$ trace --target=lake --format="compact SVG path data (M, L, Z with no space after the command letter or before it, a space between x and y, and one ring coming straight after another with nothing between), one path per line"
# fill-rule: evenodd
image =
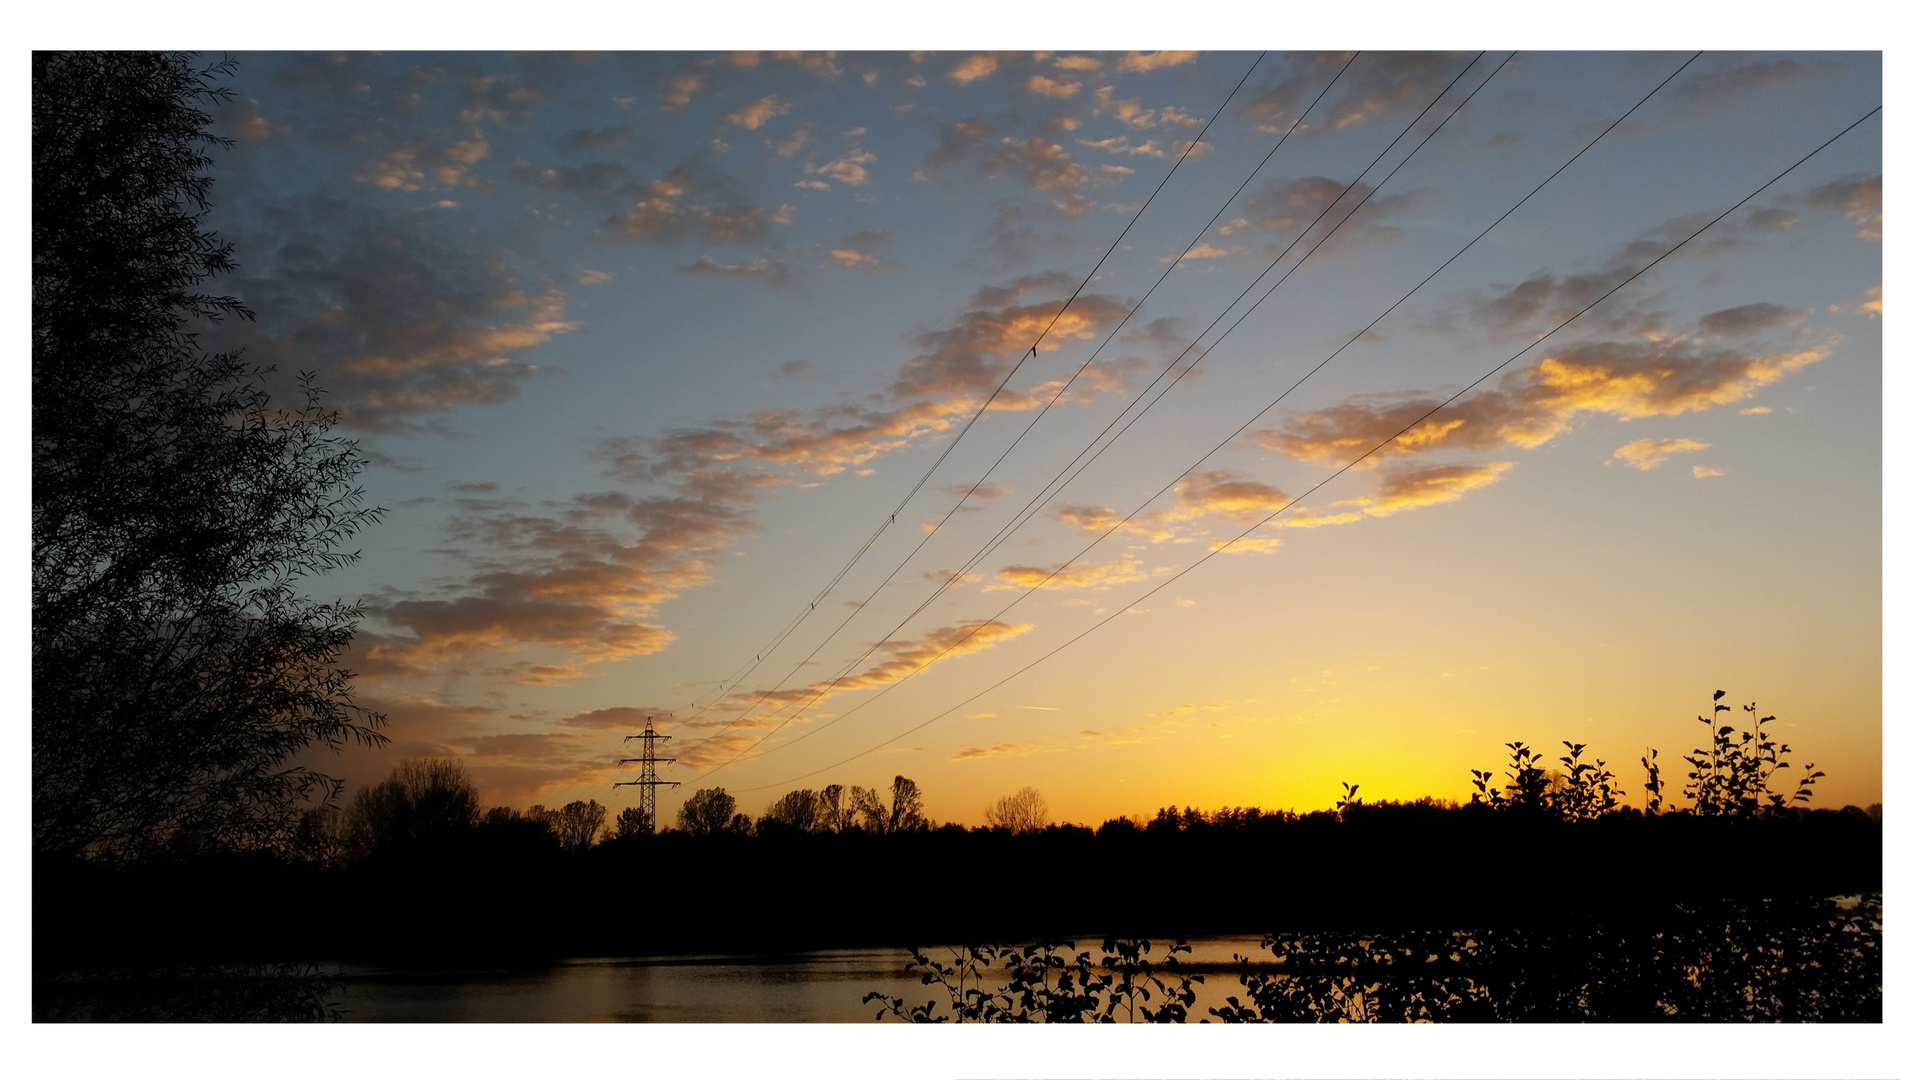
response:
M910 958L903 949L833 949L775 956L706 956L573 959L534 969L435 971L343 964L327 966L345 985L337 999L347 1022L668 1022L873 1023L880 1004L863 1005L860 998L874 990L912 1002L947 1001L940 986L925 986L903 970ZM1264 956L1257 936L1196 939L1182 962L1209 966L1231 964L1234 955ZM1215 968L1195 988L1200 997L1190 1014L1197 1020L1241 988L1236 977ZM1084 939L1078 946L1098 958L1098 939ZM927 955L949 961L950 950L933 949ZM1154 960L1164 957L1164 943L1155 942Z

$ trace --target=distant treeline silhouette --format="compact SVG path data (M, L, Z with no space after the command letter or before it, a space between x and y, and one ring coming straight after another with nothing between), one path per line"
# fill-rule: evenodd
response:
M1880 823L1876 812L1765 806L1747 814L1642 811L1631 807L1573 816L1571 796L1457 804L1430 799L1365 804L1353 792L1336 809L1306 812L1165 807L1143 823L1117 817L1098 826L971 827L927 821L914 782L896 777L890 800L783 797L752 821L718 788L695 793L680 811L681 826L654 834L616 827L591 840L606 812L591 800L548 811L484 810L457 763L411 762L360 794L300 852L239 852L119 865L46 858L36 865L36 961L84 966L127 962L238 962L346 959L446 962L709 951L746 952L855 945L1038 940L1093 934L1168 938L1271 931L1396 932L1477 927L1554 929L1592 918L1657 917L1678 905L1871 893L1881 888ZM287 919L282 901L295 895L325 905L335 919ZM144 897L131 914L117 897Z

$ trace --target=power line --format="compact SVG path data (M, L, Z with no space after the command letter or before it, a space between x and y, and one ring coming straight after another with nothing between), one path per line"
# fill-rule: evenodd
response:
M1473 390L1685 246L1694 239L1762 193L1811 158L1882 110L1880 105L1862 116L1628 277L1450 397L1417 418L1228 541L1216 547L1194 563L1020 669L936 715L868 749L840 761L780 782L740 790L755 791L789 784L855 761L919 730L965 706L1059 653L1213 558L1384 448Z
M1089 444L1088 450L1103 437L1107 432L1112 430L1114 424L1118 423L1120 419L1126 415L1127 411L1131 409L1133 405L1138 403L1145 394L1155 385L1159 382L1159 378L1164 376L1166 370L1170 370L1177 365L1180 360L1197 345L1199 341L1205 337L1219 321L1232 311L1235 306L1259 284L1274 267L1278 266L1300 241L1312 232L1312 231L1327 214L1340 204L1340 203L1365 176L1369 172L1391 151L1393 147L1399 143L1401 139L1415 128L1418 124L1445 96L1473 67L1486 54L1483 52L1476 55L1473 60L1468 63L1436 96L1403 130L1356 176L1354 180L1347 185L1345 189L1331 201L1325 209L1297 236L1293 242L1288 245L1269 267L1264 270L1224 309L1220 315L1216 317L1212 323L1197 336L1193 344L1191 344L1177 356L1161 374L1138 394L1107 426L1100 434L1095 436L1094 442ZM951 575L946 581L942 583L917 607L896 625L892 631L889 631L887 637L890 637L892 633L896 632L909 621L923 611L950 587L955 581L959 580L961 575L968 569L975 565L1001 543L1007 536L1011 535L1009 529L1017 529L1019 525L1032 516L1029 512L1046 493L1046 490L1053 488L1053 484L1058 481L1060 476L1073 467L1073 462L1070 460L1067 467L1063 468L1062 473L1056 475L1055 480L1050 482L1043 491L1027 504L1027 507L1017 514L1014 520L1010 522L1008 526L1003 526L1002 530L995 538L990 541L988 546L974 556L963 570ZM873 646L869 647L866 651L842 668L839 673L835 675L833 679L829 680L822 684L823 689L817 690L813 693L812 697L804 700L799 703L799 708L795 709L794 713L785 720L763 735L759 739L745 747L731 758L720 764L699 774L700 775L707 775L720 769L730 765L744 755L763 743L774 734L783 729L793 719L798 716L800 711L823 695L829 689L841 678L848 673L877 648L879 643L878 642ZM960 639L949 645L934 657L908 675L898 680L876 694L871 698L857 706L852 710L817 728L810 730L786 745L792 745L831 725L871 703L873 701L884 695L906 678L910 678L914 674L935 662L960 645L971 639L987 622L981 622ZM1355 204L1339 222L1316 242L1312 249L1298 262L1280 279L1262 296L1260 301L1256 301L1255 305L1247 309L1248 313L1265 300L1281 284L1301 265L1315 252L1331 238L1356 212L1380 189L1377 185L1373 190ZM1383 184L1388 180L1416 154L1429 141L1437 134L1439 130L1471 100L1492 79L1493 75L1497 75L1499 70L1505 66L1505 64L1511 60L1514 54L1509 54L1509 57L1472 92L1456 106L1452 112L1438 125L1423 138L1419 144L1388 173L1387 177L1383 178L1382 182ZM1051 573L1043 581L1043 582L1032 587L1020 597L1002 609L1001 615L1041 586L1045 580L1050 580L1062 570L1064 570L1066 565L1071 565L1071 561ZM1184 371L1181 376L1167 384L1167 388L1162 390L1160 396L1164 396L1166 389L1170 389L1172 385L1184 377L1185 373ZM1194 365L1189 365L1187 370L1191 371L1193 367L1204 357L1204 352L1201 357L1195 359ZM1090 464L1093 458L1089 458L1079 467L1083 471L1087 464ZM1121 434L1124 434L1125 430L1131 427L1133 421L1129 420L1127 426L1121 429ZM1140 414L1136 414L1134 420L1138 420L1138 415L1144 414L1144 408ZM1082 449L1081 455L1085 455L1087 449ZM1080 455L1077 455L1074 461L1079 461ZM1233 325L1237 326L1240 320L1236 320ZM1242 314L1241 319L1245 319L1245 313ZM1213 343L1217 346L1219 338ZM1074 471L1074 475L1078 476L1078 471ZM997 619L998 613L992 618ZM1098 452L1093 457L1099 457ZM1115 436L1116 441L1119 436L1119 434ZM1157 402L1160 398L1153 399ZM783 709L778 711L786 711L783 706ZM1231 332L1231 326L1227 332ZM1100 452L1104 452L1104 446ZM887 640L883 636L882 641ZM1103 538L1108 534L1103 534ZM764 694L761 700L764 700ZM743 714L743 720L746 714ZM1150 408L1152 403L1147 407ZM1100 541L1096 540L1096 544ZM993 620L986 620L989 622Z
M882 582L877 586L808 654L795 664L794 668L773 687L766 691L742 712L741 716L710 736L703 738L701 742L725 734L741 723L770 696L782 687L858 616L887 585L891 584L900 572L946 524L986 482L994 472L1033 429L1067 390L1085 371L1146 301L1180 263L1180 259L1174 259L1152 286L1129 310L1126 315L1086 359L1072 377L1064 383L982 475L930 530L926 531L911 551L893 568ZM1197 246L1220 218L1271 159L1292 133L1305 119L1345 73L1360 53L1354 52L1330 81L1299 115L1275 144L1208 221L1182 252L1180 258ZM834 679L842 677L867 656L872 653L870 649L847 665ZM928 600L908 616L909 620L941 593L946 586L942 586Z
M1267 54L1263 50L1201 130L1185 147L1169 170L1093 268L1055 314L1030 347L1009 370L1006 375L903 498L824 588L756 655L753 662L713 698L698 706L690 721L730 693L807 618L872 547L910 501L918 493L1029 358L1036 358L1038 347L1112 254L1211 127Z

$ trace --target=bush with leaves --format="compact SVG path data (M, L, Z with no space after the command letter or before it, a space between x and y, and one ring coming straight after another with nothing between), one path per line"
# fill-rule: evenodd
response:
M1760 717L1754 702L1742 707L1749 717L1747 731L1719 723L1719 713L1732 711L1720 702L1726 691L1715 690L1712 717L1696 717L1710 731L1708 748L1697 748L1684 760L1694 768L1687 775L1686 797L1694 801L1694 812L1704 816L1747 816L1786 808L1789 803L1807 803L1816 779L1826 774L1807 764L1792 797L1770 791L1772 775L1788 765L1785 756L1791 748L1775 742L1764 726L1777 718L1770 716Z
M1197 996L1192 987L1204 977L1180 975L1180 954L1192 951L1183 939L1175 942L1159 964L1149 960L1153 942L1143 939L1108 938L1103 942L1101 959L1096 963L1088 952L1076 952L1072 940L1048 940L1025 946L967 946L952 950L952 963L941 962L914 948L906 972L919 975L924 986L940 985L948 1000L943 1004L936 998L915 1006L876 991L866 994L862 1003L881 1002L876 1020L891 1016L917 1023L970 1022L1003 1023L1183 1023Z
M1262 943L1278 960L1257 971L1246 956L1240 981L1245 993L1208 1012L1224 1022L1581 1022L1878 1021L1882 1012L1881 903L1878 894L1837 900L1733 902L1681 905L1654 919L1550 929L1268 935Z

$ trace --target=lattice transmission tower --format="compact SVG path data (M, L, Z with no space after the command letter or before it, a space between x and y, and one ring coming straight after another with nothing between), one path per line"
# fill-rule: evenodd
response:
M675 762L676 758L658 758L655 753L655 742L669 741L671 737L655 733L652 717L648 717L645 730L639 734L626 736L623 742L638 739L642 740L642 752L639 758L619 759L621 765L637 763L641 765L641 773L636 780L618 783L614 786L638 786L642 787L640 808L643 818L643 832L650 835L656 831L656 789L660 786L679 786L678 782L663 781L657 777L656 764Z

